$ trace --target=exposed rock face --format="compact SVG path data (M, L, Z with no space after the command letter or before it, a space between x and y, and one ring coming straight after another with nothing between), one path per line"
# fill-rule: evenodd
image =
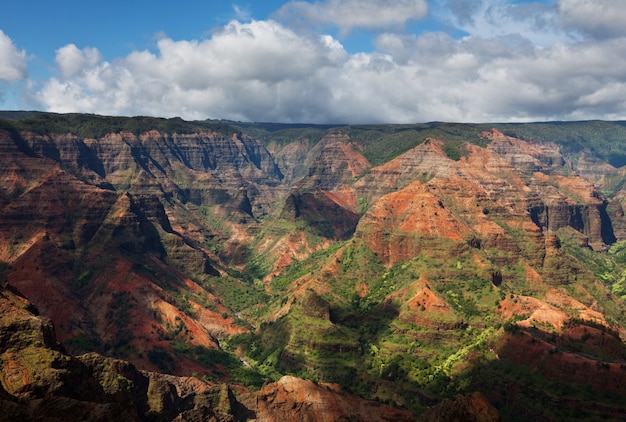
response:
M626 221L625 217L626 203L625 199L626 192L622 190L607 204L606 211L607 215L610 220L614 235L616 239L626 239Z
M596 188L589 182L581 177L575 176L566 177L558 176L549 177L539 173L536 178L537 182L532 184L533 193L531 194L528 208L532 219L538 226L551 232L555 232L559 229L565 227L571 227L588 236L590 246L597 250L616 242L611 220L606 211L607 202ZM548 183L556 184L559 189L552 188ZM569 193L569 197L563 194Z
M304 164L308 170L306 177L303 177L298 183L299 188L314 188L329 191L338 190L344 185L350 183L352 178L362 174L364 170L370 167L369 161L358 152L358 147L351 143L348 136L339 134L334 134L326 137L314 146L308 154Z
M446 399L438 405L430 409L418 419L421 422L496 422L503 421L497 410L479 393L474 393L466 396L459 395L453 400Z
M0 420L47 421L77 421L81 420L100 421L112 420L145 421L178 420L182 421L201 420L238 421L245 413L245 409L237 403L227 386L211 385L194 378L181 378L154 373L142 372L127 362L103 357L92 353L76 357L67 356L56 342L54 328L49 319L33 315L31 305L21 296L15 292L2 288L0 294L0 406L2 410Z
M247 330L237 326L217 298L186 278L180 271L207 276L220 276L215 264L219 259L175 230L170 220L171 206L164 192L144 185L146 171L137 175L139 183L127 191L114 191L111 186L118 183L114 177L97 185L90 184L96 177L86 177L87 182L77 179L88 173L104 178L122 168L132 168L138 162L121 160L124 151L109 151L113 164L105 160L93 162L99 152L88 148L80 139L70 136L40 139L28 138L34 149L30 149L18 135L2 132L1 143L7 159L2 186L5 193L0 222L0 261L12 265L6 275L10 284L17 287L48 317L56 322L61 342L84 338L97 340L101 351L130 346L132 353L125 355L142 368L160 369L146 357L145 351L167 345L168 333L185 328L179 335L196 345L217 348L217 338ZM202 373L202 368L183 359L178 366L167 370L179 372L194 371ZM191 312L198 302L215 305L213 310ZM58 159L60 163L37 157L35 150ZM180 300L190 290L195 291L195 301ZM181 306L187 308L192 317L180 310ZM247 213L252 212L248 201Z
M312 228L326 238L340 240L345 239L352 235L360 217L358 214L344 207L336 202L334 197L323 191L314 191L312 192L295 192L289 195L284 202L286 202L281 214L281 218L291 221L302 221L308 226Z
M308 171L306 164L306 160L309 148L309 141L305 139L292 142L273 154L276 162L284 176L284 182L289 185L306 176Z
M405 304L400 310L398 317L400 321L417 326L438 329L445 329L451 325L455 325L456 321L452 315L453 312L450 306L438 293L434 291L432 286L425 277L421 277L406 288L400 289L387 297L387 303L392 304L395 300Z
M32 134L23 135L28 146L37 154L57 161L62 168L83 179L99 185L114 187L118 190L134 190L144 192L152 187L163 191L169 195L178 195L197 204L211 204L210 199L222 203L229 196L236 197L240 189L246 190L252 197L256 212L267 212L269 190L261 192L256 184L260 183L276 187L283 176L266 149L257 141L243 135L235 134L229 138L217 133L179 134L167 135L152 130L139 136L126 132L106 135L101 139L81 139L72 135L40 136ZM207 174L202 181L207 186L199 187L193 182L199 173ZM250 203L245 211L252 212ZM177 180L186 180L182 184Z
M392 264L431 249L432 245L424 242L424 238L448 239L458 243L466 236L475 235L484 242L484 246L495 247L518 254L522 251L498 224L493 223L496 217L519 221L536 247L536 256L527 256L539 262L543 259L541 233L549 234L565 227L574 228L587 238L587 244L597 250L604 249L616 240L611 219L607 212L607 201L593 184L579 176L564 177L558 173L566 163L556 148L523 141L506 136L495 130L483 135L492 141L486 149L468 145L469 155L458 162L448 159L441 148L442 142L432 139L383 165L372 169L354 185L356 192L374 204L359 223L356 235L363 236L385 262Z
M353 185L360 198L365 198L368 204L374 203L377 198L385 194L405 187L415 180L425 181L436 177L447 178L456 175L455 162L447 157L441 148L443 142L429 139L422 144L384 164L371 169L359 180Z
M493 129L489 132L482 133L484 137L492 141L487 148L502 157L514 167L522 171L531 172L553 168L559 171L565 165L565 161L556 145L552 144L538 144L533 142L525 141L505 135L496 129Z
M441 197L431 190L431 186L420 182L415 182L406 188L382 197L365 215L359 225L358 232L385 263L392 264L423 253L430 253L435 251L423 251L421 247L428 245L421 238L444 239L459 242L472 231L457 220L442 202Z
M582 153L578 156L574 165L574 169L578 175L592 182L599 182L604 181L615 174L619 173L617 169L614 166L588 154Z
M243 403L247 405L254 411L259 422L284 421L300 421L305 420L314 422L350 420L357 421L409 421L414 420L413 415L408 411L372 402L366 402L355 397L341 392L337 385L316 385L311 382L286 375L276 382L265 385L258 393L255 398L255 403L250 403L250 399L242 399Z

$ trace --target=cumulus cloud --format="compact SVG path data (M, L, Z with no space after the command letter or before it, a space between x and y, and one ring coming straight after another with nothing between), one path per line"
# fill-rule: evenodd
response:
M564 25L568 27L582 32L595 38L602 39L614 37L626 36L626 8L622 1L612 0L560 0L559 5L559 12Z
M558 43L549 47L534 47L521 50L511 50L506 40L469 37L457 40L441 34L428 34L417 37L399 37L387 34L379 42L394 49L394 55L405 58L403 68L412 70L415 80L411 85L417 100L418 115L438 120L493 121L599 118L610 115L614 118L626 116L626 100L619 96L626 87L626 43L622 40L611 40L595 43Z
M13 82L21 80L26 78L28 74L27 67L27 60L25 51L21 51L16 47L11 39L0 29L0 81Z
M70 46L57 50L57 61L61 66L63 77L50 79L38 93L38 98L48 109L61 112L78 111L118 114L180 115L187 118L221 117L235 119L309 121L323 111L323 104L329 101L324 75L330 69L340 67L347 57L347 53L337 41L328 36L304 37L272 21L255 21L245 24L233 20L209 39L201 41L177 41L163 37L157 44L158 52L138 51L113 62L92 60L86 67L84 57L100 57L95 51L76 50Z
M541 17L504 1L498 2L500 9L486 8L484 0L476 0L471 8L461 10L460 2L451 22L464 25L469 34L458 39L443 32L425 32L418 35L392 31L378 35L374 41L376 52L349 54L333 36L298 32L275 21L231 22L204 40L174 40L164 37L159 40L155 51L137 51L113 61L103 61L97 50L65 46L57 51L59 76L49 79L36 95L48 110L60 112L89 112L105 114L179 116L188 119L220 118L249 121L332 123L419 122L435 120L479 122L588 119L597 118L625 119L626 112L626 38L582 39L558 29L539 30L548 21L556 24L561 9L540 6ZM515 16L521 32L515 34L507 32L505 22ZM537 43L528 38L542 34L553 40ZM491 28L474 29L483 23Z
M305 26L314 25L324 26L329 25L339 28L344 35L356 28L375 29L388 29L392 27L402 27L409 21L424 18L428 12L428 6L426 0L325 0L311 3L303 1L291 1L279 9L276 13L278 19Z
M102 60L99 51L95 48L90 47L80 50L75 44L69 44L56 51L56 62L59 67L62 77L67 78L73 77L82 72L83 70L91 68L96 65Z

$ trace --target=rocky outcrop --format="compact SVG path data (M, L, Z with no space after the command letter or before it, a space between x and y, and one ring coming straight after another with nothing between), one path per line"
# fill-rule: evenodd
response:
M326 238L336 240L344 240L353 234L360 217L357 213L340 205L333 196L323 191L317 191L301 192L295 191L286 198L280 217L288 221L301 222L313 231Z
M598 158L584 152L571 158L573 169L575 170L576 174L594 183L605 183L620 173L614 166Z
M246 191L257 212L266 212L271 191L266 188L278 186L283 176L267 150L259 142L236 132L229 138L216 132L207 132L191 134L165 134L152 130L139 135L128 132L111 133L99 139L82 139L74 135L39 135L28 133L22 135L29 148L37 155L54 160L65 170L90 183L123 191L130 190L145 194L146 190L155 189L169 196L177 196L201 205L207 205L224 202L224 195L235 198L242 188ZM252 205L244 206L244 210L252 214ZM199 183L195 181L200 174L204 174Z
M328 191L338 190L343 186L351 183L354 178L362 174L370 165L366 158L358 151L359 147L351 142L347 135L337 134L330 134L317 143L308 153L304 165L308 170L306 175L295 184L300 189L318 189Z
M457 173L456 164L453 160L449 159L442 149L443 142L428 138L424 143L391 160L386 163L371 169L353 185L359 198L363 198L367 204L373 204L382 195L404 188L416 180L424 182L436 177L447 178Z
M240 171L245 178L254 180L259 176L280 179L283 177L268 151L257 141L235 132L230 138L216 132L205 132L190 134L166 134L151 130L138 135L128 132L111 133L99 139L83 139L71 134L59 135L37 135L29 132L21 135L34 153L60 163L63 168L74 172L91 171L104 178L114 176L132 169L140 168L156 177L168 174L181 165L196 171L206 171L226 167L232 167Z
M453 400L445 399L439 404L427 410L418 420L420 422L501 422L502 418L499 413L485 398L481 393L476 392L468 395L459 395Z
M559 172L567 162L565 160L556 144L546 143L541 144L507 136L494 128L489 131L482 134L483 137L491 141L487 148L502 157L515 168L523 172L546 171L553 169Z
M405 410L374 402L364 401L354 396L342 392L339 386L332 384L315 384L310 381L289 376L285 376L275 383L266 384L254 397L242 398L242 402L256 414L256 420L260 422L283 421L288 422L305 420L314 422L351 420L356 421L410 421L414 420L413 414Z
M357 235L367 237L369 246L388 262L391 247L399 256L391 259L391 263L417 255L425 248L431 252L432 244L423 242L424 236L457 241L473 232L487 248L494 247L518 255L525 249L527 258L540 265L543 259L543 237L566 227L574 228L587 238L587 244L597 250L605 249L616 240L612 221L607 211L608 202L593 184L579 176L571 175L566 162L555 146L524 141L506 136L494 129L483 135L492 142L485 148L467 145L469 155L456 162L448 158L442 148L443 142L431 139L383 165L369 170L353 187L357 196L372 205L359 224ZM530 249L516 243L496 220L517 220L524 228L525 236L535 245ZM422 199L420 204L415 203L419 197L415 188L421 184L432 192L429 205ZM619 214L620 210L613 206L610 212ZM403 215L398 222L388 221ZM404 204L400 210L394 203ZM371 226L377 218L378 223Z
M621 240L626 239L626 218L624 218L626 214L626 193L623 189L614 196L608 203L606 208L606 212L611 224L615 238Z
M273 153L274 158L281 172L284 176L284 181L287 185L291 185L296 181L306 176L308 172L306 162L307 156L310 146L310 141L307 139L302 139L291 142Z
M34 143L32 150L18 134L3 132L0 140L7 164L1 171L5 177L0 183L4 199L0 224L0 260L3 264L3 277L25 294L43 314L56 322L60 339L74 352L93 350L118 355L123 348L123 355L143 369L160 369L144 352L168 345L163 341L175 334L195 345L217 348L216 339L245 329L235 326L235 320L217 298L195 284L188 286L184 274L219 277L218 257L194 241L192 236L183 236L172 224L180 214L172 213L171 198L152 187L133 187L130 191L116 192L109 186L101 187L80 179L85 172L95 172L89 161L80 159L84 147L76 137L60 137L49 145ZM181 359L179 365L168 369L180 373L204 372L197 364ZM213 311L192 311L198 302L213 307ZM58 159L61 163L37 156L44 153ZM187 298L194 289L194 302Z
M532 220L539 227L552 234L563 227L571 227L587 236L589 245L595 249L600 250L616 241L611 219L606 211L608 202L597 189L596 187L586 180L577 176L564 177L559 175L549 176L539 173L529 184L531 191L528 197L528 209Z
M140 371L127 362L103 357L93 353L75 357L66 355L56 341L54 328L50 320L33 314L31 305L18 292L2 287L0 292L0 406L2 410L0 420L47 421L104 421L108 420L151 421L177 420L181 421L204 420L229 421L241 420L245 415L245 409L237 403L232 393L227 386L210 384L195 378L182 378Z
M438 254L435 244L446 241L459 242L472 231L456 218L451 210L443 203L442 198L432 186L421 182L415 182L404 189L384 196L371 207L358 224L356 235L363 238L368 245L381 259L385 264L390 265L396 262L406 260L423 253L430 254ZM447 253L440 249L439 253Z

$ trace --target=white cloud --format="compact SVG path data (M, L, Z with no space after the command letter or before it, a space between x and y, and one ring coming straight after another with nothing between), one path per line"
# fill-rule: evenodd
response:
M276 15L279 19L303 26L323 26L330 25L339 28L342 34L347 34L355 28L376 29L385 29L404 26L408 21L422 19L428 14L428 6L426 0L324 0L311 3L303 1L292 1L286 4L277 11Z
M61 74L63 78L70 78L75 76L84 70L95 66L102 60L99 52L96 48L88 47L82 50L78 49L76 45L72 44L69 44L56 51L56 62L59 67Z
M99 55L68 47L57 51L57 61L65 78L52 78L38 93L37 98L47 109L60 112L79 111L112 114L148 114L169 116L178 115L188 118L218 117L235 119L303 121L311 121L324 111L324 105L330 98L324 75L327 68L336 68L347 59L347 54L340 44L330 37L303 37L272 21L255 21L245 24L234 21L205 41L179 41L163 38L157 42L158 54L147 51L134 52L111 63L93 60L86 66L83 57L99 57Z
M22 49L21 51L16 47L11 39L0 29L0 81L9 82L15 82L26 78L28 74L26 53Z
M428 34L418 37L406 37L394 39L395 35L387 35L380 42L393 47L398 55L404 58L403 68L412 70L415 80L406 83L408 96L413 90L422 120L494 121L599 118L610 115L614 118L626 116L626 104L617 93L622 93L626 84L626 40L619 39L593 43L561 43L548 47L538 47L510 50L506 40L488 40L470 37L458 40L439 34Z
M559 12L564 25L569 28L577 30L596 38L600 39L613 37L626 36L626 6L622 0L559 0Z
M539 45L527 38L535 27L537 40L542 37L536 17L519 8L505 9L489 16L500 16L504 21L484 18L484 1L479 0L466 12L456 10L469 31L481 22L494 23L492 29L486 28L458 39L441 32L428 32L418 35L389 32L375 38L376 52L349 54L335 37L299 33L274 21L231 22L204 40L178 41L163 37L158 41L156 51L136 51L110 62L103 61L97 51L67 46L56 51L60 77L49 79L37 94L38 99L50 111L134 115L143 114L191 119L219 118L253 121L336 123L419 122L434 120L459 121L521 121L557 119L626 118L626 38L581 40L551 27ZM513 16L529 16L530 21L517 23L524 31L518 34L507 33L505 21ZM555 8L543 8L544 22L557 19Z

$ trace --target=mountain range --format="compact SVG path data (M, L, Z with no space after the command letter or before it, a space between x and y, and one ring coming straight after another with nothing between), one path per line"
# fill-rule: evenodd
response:
M0 403L8 420L66 420L68 412L78 419L109 420L112 414L133 420L618 420L626 410L626 204L626 122L591 121L512 124L469 124L434 122L424 124L323 126L23 112L0 112L0 358L1 374Z

